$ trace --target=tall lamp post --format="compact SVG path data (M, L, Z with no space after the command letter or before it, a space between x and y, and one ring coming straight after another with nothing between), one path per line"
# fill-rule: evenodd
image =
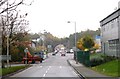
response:
M78 64L77 56L76 45L76 21L68 21L68 23L74 23L75 27L75 48L76 60L76 64Z
M40 35L40 39L43 41L42 46L44 47L43 50L44 51L46 46L45 45L45 34L46 30L43 30L43 35L41 32Z
M8 31L9 27L9 21L8 12L8 8L7 11L7 24L8 22L7 27L7 67L9 67L9 58L8 60L9 54L9 29ZM8 0L7 1L7 9L9 4Z

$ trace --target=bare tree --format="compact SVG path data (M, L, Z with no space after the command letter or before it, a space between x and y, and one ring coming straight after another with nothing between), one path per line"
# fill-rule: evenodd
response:
M9 10L10 11L16 10L17 7L22 4L25 5L29 5L27 6L31 5L34 0L33 0L29 3L25 3L25 0L0 0L0 14L2 14L7 11ZM8 3L9 1L9 5ZM6 8L6 6L7 6L7 7Z
M0 54L5 55L6 55L7 47L6 43L7 39L6 35L7 36L8 34L9 38L8 42L11 44L13 43L16 38L12 38L14 37L14 34L16 34L20 32L24 33L25 32L26 32L25 28L28 23L25 19L25 18L27 15L27 13L25 13L24 17L20 15L19 16L19 11L16 10L18 6L23 4L26 5L28 4L24 3L25 0L0 0L0 27L1 31L0 29L1 34L0 39L3 39L1 40L0 41L0 49L2 49L0 53ZM4 61L2 61L2 68L6 67L4 65ZM27 5L30 5L32 4L32 2L29 4ZM9 48L10 50L10 45Z
M27 30L25 30L27 25L28 25L28 21L25 20L26 15L27 17L27 13L24 15L19 15L17 11L16 13L14 12L10 12L7 16L3 16L5 15L1 16L0 28L1 26L2 31L1 35L2 33L2 48L1 46L2 50L2 54L1 52L2 55L6 55L7 49L6 51L7 47L7 43L6 45L7 39L7 35L9 36L8 39L9 37L9 51L11 47L10 46L13 42L14 43L17 38L16 36L15 38L15 34L19 33L23 33L23 34L27 32ZM2 66L4 69L4 61L2 61Z

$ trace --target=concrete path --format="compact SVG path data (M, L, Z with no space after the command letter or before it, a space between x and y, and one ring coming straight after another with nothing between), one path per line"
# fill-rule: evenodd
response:
M86 67L80 63L76 64L76 61L72 59L69 59L68 62L76 71L86 79L117 79L119 78L115 78L107 76L104 75L94 71Z

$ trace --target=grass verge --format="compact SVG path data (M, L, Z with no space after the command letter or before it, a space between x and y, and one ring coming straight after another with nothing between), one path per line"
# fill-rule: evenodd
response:
M115 60L108 62L94 67L92 67L92 69L98 72L109 76L116 77L120 77L120 60Z
M0 68L0 76L4 76L11 73L15 72L21 69L23 69L29 67L29 65L25 65L27 66L15 66L7 68Z

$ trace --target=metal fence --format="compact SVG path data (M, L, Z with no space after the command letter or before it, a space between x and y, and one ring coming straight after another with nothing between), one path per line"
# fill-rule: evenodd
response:
M86 66L90 66L90 52L88 51L77 51L77 58L78 62L79 62L83 64Z

